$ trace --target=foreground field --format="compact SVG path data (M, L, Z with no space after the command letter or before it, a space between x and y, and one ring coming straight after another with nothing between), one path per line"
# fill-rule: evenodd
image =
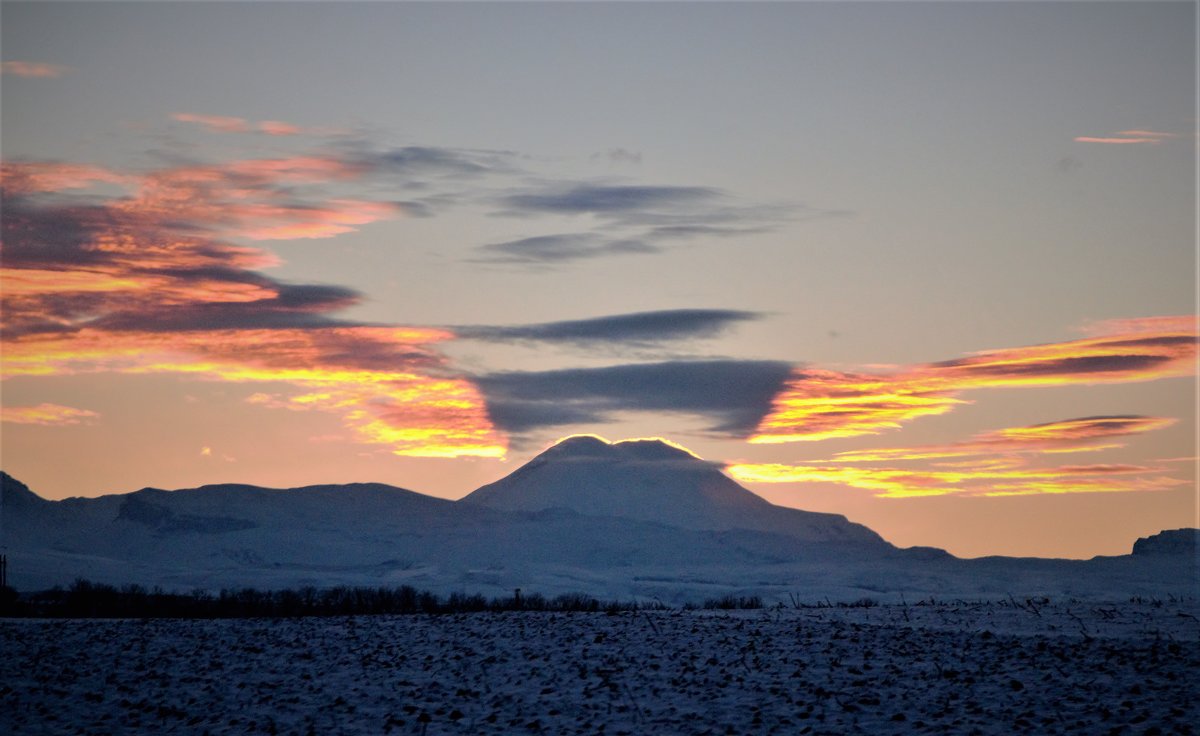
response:
M508 613L435 616L212 620L4 620L0 630L0 732L17 734L130 733L422 733L667 733L694 734L755 733L1193 733L1200 720L1200 612L1195 602L1133 602L1113 604L1011 600L980 603L716 612L662 611L585 614Z

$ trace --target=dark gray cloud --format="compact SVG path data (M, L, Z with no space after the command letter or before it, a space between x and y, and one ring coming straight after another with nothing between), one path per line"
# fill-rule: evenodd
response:
M755 320L763 317L762 313L734 310L712 309L681 309L614 315L588 319L513 326L467 326L450 328L461 338L494 341L522 341L583 344L614 343L636 346L650 346L669 341L711 337L739 322Z
M215 330L310 329L361 326L331 316L361 301L360 292L340 286L284 283L253 270L261 261L255 251L217 238L178 233L177 229L196 231L207 229L210 209L198 208L197 220L181 223L111 206L81 205L56 197L6 196L2 225L5 266L33 274L34 283L52 273L62 273L64 278L84 276L107 286L101 289L40 288L0 294L5 338L15 340L38 335L62 335L86 329L102 331L164 333ZM100 247L108 241L125 247Z
M589 233L567 233L532 237L481 246L477 250L485 255L474 261L488 263L535 264L548 265L622 254L643 254L659 252L659 248L637 240L620 240L606 239L598 235Z
M766 226L750 227L737 227L710 225L666 225L652 228L647 235L654 239L682 239L698 237L733 237L768 232L771 228Z
M263 279L260 285L268 287L275 292L275 296L250 302L193 302L165 307L118 310L86 324L89 328L116 331L130 330L142 332L179 332L212 330L259 329L306 329L359 326L329 317L330 312L346 308L360 301L361 296L357 291L343 287L311 284L289 285Z
M342 141L331 158L360 175L354 185L361 191L370 192L378 199L392 199L401 191L405 199L393 203L409 216L428 217L476 200L481 194L473 189L489 178L518 176L524 173L521 154L512 151L428 146L385 147L364 137Z
M420 146L407 146L370 155L364 159L378 169L410 175L479 175L500 171L507 171L510 167L509 160L514 156L507 152Z
M800 216L812 217L832 214L794 205L745 203L718 188L695 186L617 185L573 182L545 186L539 189L506 195L496 200L501 209L494 214L505 216L534 217L554 215L589 215L603 222L603 230L539 236L481 246L478 250L488 254L476 261L540 265L629 253L657 253L674 246L673 241L695 238L734 238L769 232L782 222Z
M1068 376L1146 371L1169 364L1178 357L1170 355L1129 354L1125 355L1103 355L1056 358L1026 363L1003 363L995 365L973 363L970 358L960 362L952 361L942 365L949 367L962 367L969 375L1004 376Z
M103 232L110 218L105 208L74 205L63 205L51 207L36 207L28 197L11 195L6 192L4 198L4 212L0 222L0 232L3 236L4 262L11 267L42 268L64 265L82 266L111 260L111 254L86 248L87 243L98 232Z
M527 212L557 214L584 214L619 215L660 210L674 211L682 207L692 208L702 203L710 203L723 195L720 190L704 187L658 186L614 186L581 184L562 189L542 192L511 195L504 199L503 203L516 212Z
M542 428L576 424L597 424L607 422L615 413L637 411L682 413L703 416L712 422L708 430L741 438L752 433L791 373L792 365L782 361L711 360L707 361L680 361L534 372L503 372L479 376L475 379L484 392L492 420L507 432L519 434Z

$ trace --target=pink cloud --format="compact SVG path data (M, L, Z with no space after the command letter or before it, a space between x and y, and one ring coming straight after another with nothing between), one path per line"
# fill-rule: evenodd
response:
M206 128L211 132L226 133L248 133L255 132L273 136L292 136L306 132L301 127L281 121L269 120L255 123L240 117L212 115L189 113L172 113L171 118L180 122L196 124Z
M1116 135L1131 137L1156 138L1173 138L1178 137L1176 134L1165 132L1152 131L1148 130L1134 129L1136 130L1129 130L1119 131Z
M25 78L58 78L68 71L68 67L60 65L38 62L16 61L5 61L0 64L0 73Z
M326 156L298 156L163 168L120 175L85 165L38 162L5 165L5 187L9 192L57 192L116 177L126 191L104 192L73 203L69 197L14 197L6 204L0 316L3 376L45 376L103 372L180 375L202 380L257 385L247 402L256 406L340 415L348 441L387 448L396 455L427 457L503 457L507 439L492 425L482 391L467 377L457 375L435 345L453 338L453 333L435 328L361 325L339 321L333 314L358 302L355 290L335 286L284 283L257 272L279 261L272 252L228 242L227 236L260 239L327 237L404 212L398 204L334 196L326 186L349 184L371 172L367 166ZM47 404L4 410L4 421L50 425L78 423L95 415L80 410Z
M288 136L300 134L302 129L291 124L279 121L263 121L258 124L257 129L264 134L276 136Z
M260 208L246 213L248 221L256 221L262 224L244 229L241 233L244 237L257 240L320 239L354 231L356 225L367 224L399 214L403 209L389 203L339 199L330 201L324 206L299 210L295 208Z
M1095 137L1081 136L1073 139L1077 142L1109 144L1156 144L1161 142L1161 139L1150 137L1131 137L1127 138L1109 137Z
M1109 144L1156 144L1168 139L1177 137L1175 134L1150 130L1132 129L1120 131L1110 136L1079 136L1074 138L1075 142Z
M251 130L248 122L243 118L224 116L194 114L190 113L176 113L171 116L175 121L198 124L215 132L234 133L243 133Z
M50 162L3 162L0 166L0 179L7 194L28 194L86 188L98 182L115 183L125 183L128 179L124 176L101 167L85 164Z

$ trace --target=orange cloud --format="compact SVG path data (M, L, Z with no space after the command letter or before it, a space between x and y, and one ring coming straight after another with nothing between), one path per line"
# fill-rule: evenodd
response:
M1189 482L1164 476L1165 468L1123 464L1082 464L1043 468L1028 467L1030 457L1068 452L1093 452L1122 446L1108 441L1114 438L1160 429L1175 423L1169 418L1124 415L1087 417L984 432L965 442L903 448L880 448L836 453L830 460L795 464L731 464L726 470L740 481L766 483L830 483L874 491L876 496L891 498L949 495L993 496L1162 490ZM856 463L905 462L955 458L967 459L933 463L933 469L896 467L865 467Z
M964 358L908 367L886 374L862 374L798 368L749 441L757 444L818 440L878 433L919 417L944 414L964 401L956 397L961 392L978 389L1135 382L1196 374L1197 320L1193 315L1112 324L1125 329L1074 341L976 353Z
M319 195L323 185L352 183L364 174L360 166L327 156L298 156L168 168L145 173L119 174L96 167L45 162L4 164L4 264L0 272L0 377L65 375L100 372L181 374L204 380L261 385L276 393L254 403L333 413L363 443L386 445L399 456L504 456L507 440L492 426L482 394L472 382L455 374L433 346L454 336L443 330L415 327L362 325L338 320L332 315L360 300L355 291L335 286L283 283L257 271L279 263L274 253L227 242L225 236L265 239L328 237L401 212L391 203ZM86 187L97 181L123 184L121 196L73 203L60 192ZM53 412L45 405L10 413L14 421L67 422L85 415ZM236 128L239 120L205 120L203 124Z
M426 346L452 336L444 331L415 328L341 327L329 328L163 332L107 332L85 329L69 334L6 341L3 368L6 377L74 374L105 371L129 373L177 373L202 379L237 383L290 384L298 393L283 399L264 394L253 394L250 403L301 410L319 410L337 413L362 442L389 445L396 455L431 457L477 456L502 457L506 450L506 441L493 427L480 391L467 379L438 376L443 360Z
M0 422L6 422L19 424L50 426L76 425L82 422L96 419L101 415L92 411L49 403L43 403L36 406L14 407L0 407Z
M5 61L0 64L0 73L25 78L58 78L68 71L68 67L60 65L39 62L17 61Z
M1176 421L1170 418L1135 416L1097 416L1046 423L1024 427L1008 428L981 434L968 441L948 444L902 448L881 448L841 452L833 455L837 462L867 462L934 459L1010 453L1056 454L1062 453L1098 451L1122 446L1118 444L1097 444L1097 442L1115 437L1155 430L1171 425Z
M879 498L903 498L954 495L979 496L1003 496L1074 493L1119 492L1162 490L1187 484L1188 481L1160 476L1162 469L1135 465L1102 464L1065 466L1040 469L1013 468L1009 466L971 468L962 470L921 470L848 466L769 464L734 464L725 469L737 480L750 483L831 483L873 491Z

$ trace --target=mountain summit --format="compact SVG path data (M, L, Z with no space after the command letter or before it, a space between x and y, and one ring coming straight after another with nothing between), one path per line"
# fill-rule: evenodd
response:
M767 531L815 542L854 542L889 547L875 532L835 514L807 512L773 505L727 477L717 465L703 460L687 450L658 438L609 442L593 435L579 435L560 441L505 478L482 487L461 501L509 511L537 511L560 508L591 516L622 517L692 529Z

